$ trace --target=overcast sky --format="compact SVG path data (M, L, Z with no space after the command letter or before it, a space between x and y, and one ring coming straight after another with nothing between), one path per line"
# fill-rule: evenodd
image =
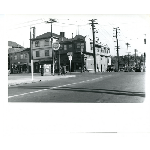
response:
M74 36L78 34L85 36L88 35L92 40L92 30L90 25L89 24L91 19L97 19L97 21L98 25L95 25L97 31L99 32L95 34L95 37L98 37L100 42L105 45L106 44L110 47L111 51L111 55L116 55L116 51L115 48L116 44L115 39L113 36L114 33L113 28L119 27L120 28L120 32L118 37L119 41L120 50L119 51L119 55L126 55L128 51L129 52L134 53L134 49L138 50L139 55L148 49L149 45L149 43L148 42L145 46L144 43L144 37L148 41L150 37L150 16L148 15L93 15L47 15L41 14L43 15L7 15L5 19L8 33L7 34L8 41L13 41L25 47L29 47L30 45L29 39L30 37L30 27L36 26L36 36L38 36L44 33L49 32L51 31L51 27L50 24L46 24L45 21L48 21L50 17L51 18L55 19L58 23L53 23L53 32L57 34L60 34L60 32L65 32L65 36L68 38L72 38L72 32ZM125 43L129 42L127 43L129 43L131 47L129 47L127 52L127 47Z

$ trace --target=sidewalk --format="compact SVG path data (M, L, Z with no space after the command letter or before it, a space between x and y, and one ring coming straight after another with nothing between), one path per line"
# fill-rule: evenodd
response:
M42 77L40 73L34 73L33 76L33 81L32 78L32 74L30 73L25 73L23 74L10 74L8 77L8 86L11 86L23 84L34 83L38 82L45 81L55 80L63 78L76 77L76 75L72 74L63 75L59 75L57 74L53 76L52 74L46 74L43 76Z

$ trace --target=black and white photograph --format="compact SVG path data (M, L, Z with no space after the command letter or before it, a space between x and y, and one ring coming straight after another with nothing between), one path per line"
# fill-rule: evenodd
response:
M149 4L144 1L94 1L70 1L66 0L62 1L21 1L17 0L11 1L6 1L2 2L0 13L1 69L1 104L0 115L2 115L0 133L1 139L0 149L17 150L142 150L149 150L150 129L149 74L150 26L150 21Z
M8 40L8 102L27 102L72 103L144 103L146 97L145 84L145 76L147 68L146 64L148 47L147 38L149 38L149 24L148 19L150 19L150 15L8 15L7 24L13 21L9 29Z

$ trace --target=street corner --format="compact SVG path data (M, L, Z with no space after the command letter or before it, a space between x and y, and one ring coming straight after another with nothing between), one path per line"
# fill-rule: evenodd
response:
M8 87L13 86L15 86L20 85L33 83L40 82L42 80L34 80L32 81L21 82L9 83L8 82Z

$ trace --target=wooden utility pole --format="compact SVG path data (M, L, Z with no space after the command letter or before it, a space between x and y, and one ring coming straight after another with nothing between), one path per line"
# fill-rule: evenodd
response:
M92 27L93 39L93 51L94 65L94 70L96 74L96 63L95 50L95 33L94 28L95 30L95 24L99 24L94 21L98 19L91 19L93 20L88 20L92 22L90 23Z
M136 55L137 49L135 49L135 62L137 66L137 60Z
M118 72L119 70L119 63L120 65L119 60L120 62L119 57L119 52L118 39L118 30L120 30L118 26L117 28L112 28L115 29L115 36L112 37L116 37L117 47L116 45L117 50L117 54L118 62Z
M130 64L129 57L130 56L129 53L132 53L130 52L126 52L128 53L128 68L129 66L129 62Z
M33 38L35 38L35 27L30 27L30 58L29 62L31 63L31 67L32 79L33 81L33 58L32 45L31 39L32 37L31 29L33 29Z
M48 21L45 22L47 23L51 23L51 45L52 51L53 65L53 77L54 75L54 64L55 66L54 58L54 54L53 45L52 47L53 42L52 29L52 23L57 22L55 19L51 19Z

